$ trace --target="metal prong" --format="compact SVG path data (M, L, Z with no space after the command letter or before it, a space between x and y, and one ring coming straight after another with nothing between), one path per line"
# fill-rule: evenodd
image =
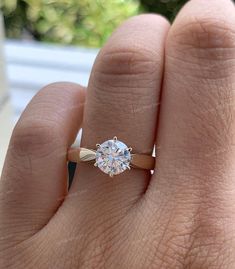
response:
M94 163L94 166L97 167L99 165L96 163Z
M128 151L131 152L132 150L131 146L129 149L128 147Z
M109 175L111 178L115 175L111 172L110 171Z
M100 148L100 144L96 144L96 147L99 148Z
M118 141L117 140L117 137L115 135L113 138L114 142Z
M129 165L127 166L128 170L131 170L131 167Z

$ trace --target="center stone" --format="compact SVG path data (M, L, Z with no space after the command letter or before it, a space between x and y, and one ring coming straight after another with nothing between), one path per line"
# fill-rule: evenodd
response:
M102 171L107 174L111 176L119 174L130 168L131 154L129 149L124 143L120 141L115 139L111 140L106 141L99 146L96 152L96 164L100 169Z

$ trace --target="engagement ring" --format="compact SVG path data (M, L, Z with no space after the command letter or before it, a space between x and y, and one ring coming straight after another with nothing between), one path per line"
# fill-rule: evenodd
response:
M155 157L148 155L131 153L132 149L122 142L117 139L115 136L113 139L105 141L104 143L96 145L97 149L96 150L84 148L70 148L68 152L68 161L79 163L84 162L94 162L94 165L100 169L103 172L107 174L112 177L119 174L123 173L126 169L136 168L149 170L153 170L155 165Z

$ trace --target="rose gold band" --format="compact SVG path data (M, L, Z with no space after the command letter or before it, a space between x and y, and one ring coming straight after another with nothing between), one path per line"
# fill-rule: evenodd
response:
M67 156L68 161L79 163L82 162L91 162L95 160L96 158L96 151L91 149L82 148L76 147L78 148L73 148L69 149L68 154L68 158ZM150 170L154 170L155 164L155 157L149 155L139 154L131 154L131 165L134 169L135 168Z

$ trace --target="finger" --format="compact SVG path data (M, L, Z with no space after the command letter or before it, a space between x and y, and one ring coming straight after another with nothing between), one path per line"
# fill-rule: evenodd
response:
M234 130L235 126L234 115L234 108L235 98L233 89L235 81L235 37L234 33L235 9L233 3L228 0L216 0L212 1L192 0L182 10L170 30L166 47L165 79L162 97L160 117L160 124L158 129L157 140L158 156L156 164L157 171L147 195L162 205L164 201L173 208L179 208L174 210L174 226L177 222L175 218L185 216L184 221L193 222L195 226L203 224L203 229L195 229L200 235L211 236L214 232L218 233L222 232L222 226L218 225L217 216L225 217L235 204L234 192L235 188L234 174ZM189 214L182 213L182 207L185 211L190 208ZM168 208L165 214L173 211ZM195 219L191 216L195 213Z
M169 25L163 18L153 15L142 15L131 19L124 23L112 36L98 56L93 68L89 83L84 114L82 146L88 148L95 148L96 143L101 143L116 136L125 143L133 148L133 152L151 154L155 139L155 130L163 70L164 44ZM66 246L71 247L78 253L83 253L87 251L97 257L97 245L100 252L114 251L116 242L121 242L118 237L128 238L127 229L130 233L131 225L135 219L129 212L131 208L138 200L145 189L150 177L149 173L141 170L134 169L123 173L112 178L102 172L91 164L78 164L74 180L69 193L65 201L53 220L47 227L51 237L55 236L57 242L66 242ZM63 234L57 232L66 229L66 239ZM85 266L89 265L84 261ZM79 238L79 244L76 243Z
M127 145L133 148L133 152L148 154L152 153L154 143L156 122L163 69L164 48L164 44L169 25L165 19L156 15L143 15L132 18L123 24L112 36L100 53L94 65L89 83L87 101L84 117L84 124L82 140L82 146L88 148L95 148L96 143L101 143L116 136ZM105 201L105 195L110 195L110 189L114 198L116 196L124 201L133 200L141 194L146 187L151 173L145 171L132 169L114 177L113 181L98 168L93 167L89 164L83 164L78 167L78 172L76 176L76 182L73 187L74 191L87 189L87 196L97 197L101 194ZM122 199L124 196L130 198Z
M4 246L15 243L33 234L46 224L57 209L67 192L67 167L66 154L68 146L72 144L81 125L83 116L84 89L76 84L68 83L55 83L46 87L37 94L30 103L21 117L14 130L9 147L0 183L0 230L4 237L0 245Z

